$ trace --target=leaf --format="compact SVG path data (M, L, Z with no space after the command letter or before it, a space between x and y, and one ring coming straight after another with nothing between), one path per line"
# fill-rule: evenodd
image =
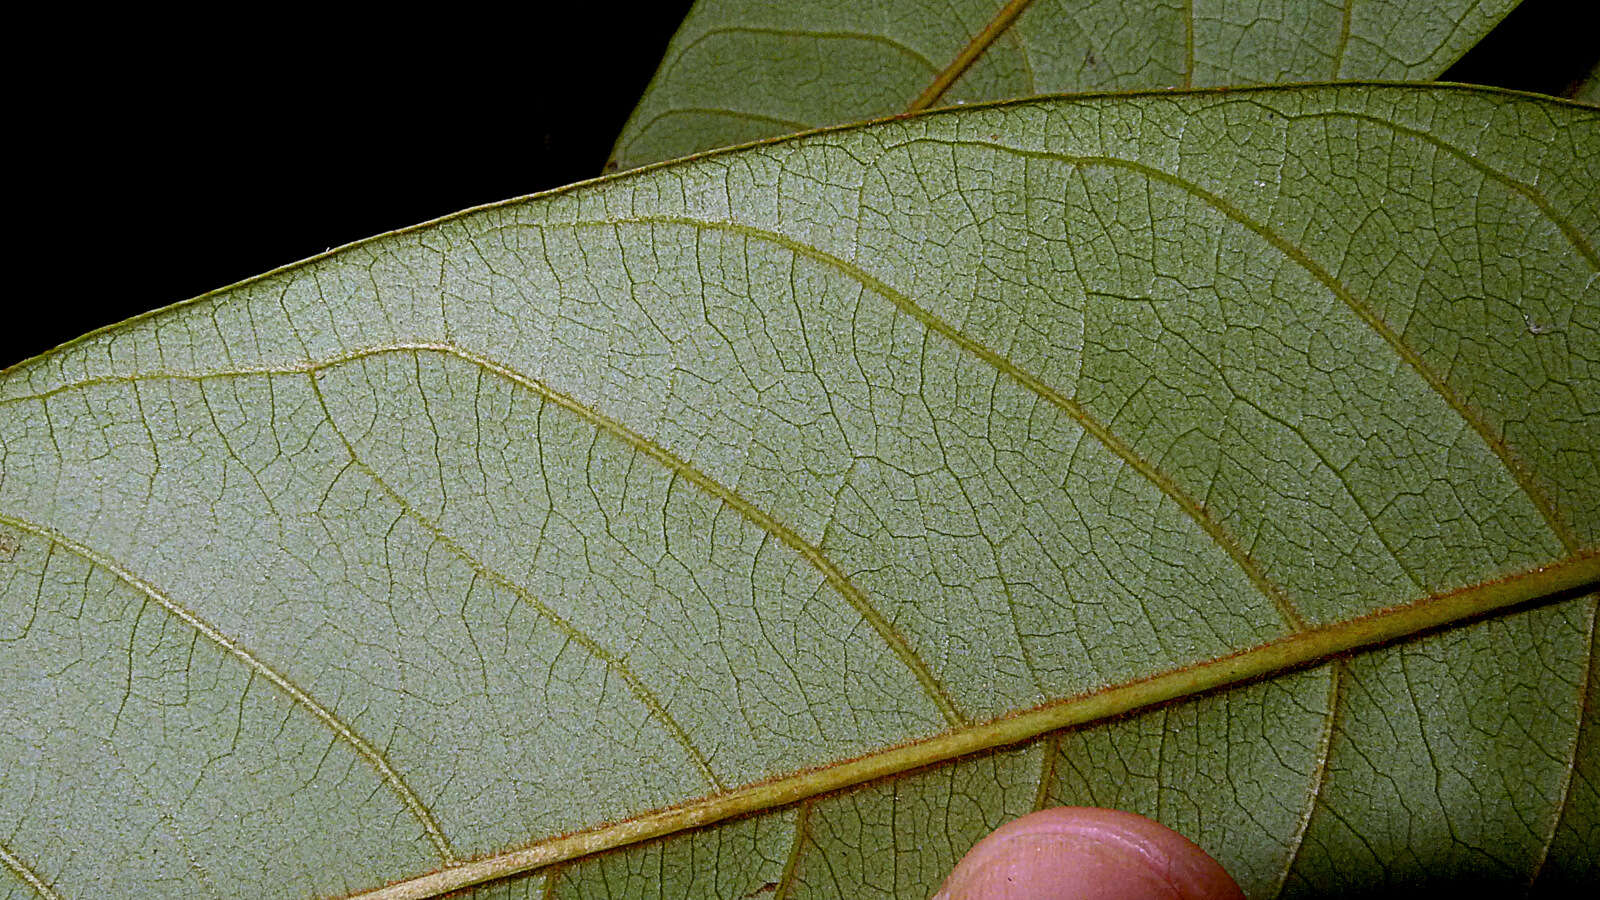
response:
M1043 0L961 0L943 3L892 1L840 3L833 0L699 0L672 41L657 74L619 137L609 168L628 168L773 136L940 106L1051 93L1120 91L1357 79L1429 80L1437 77L1517 6L1520 0L1347 0L1343 3L1259 3L1254 0L1207 0L1160 4L1119 0L1092 3Z
M1600 105L1600 61L1597 61L1589 73L1576 87L1573 96L1576 100L1593 105Z
M1595 596L1600 580L1600 196L1600 110L1518 94L1389 86L1282 89L1010 103L816 134L489 207L374 239L81 339L0 376L0 822L12 896L326 896L381 888L417 897L550 865L480 896L918 897L986 828L1044 801L1109 804L1157 815L1221 857L1254 896L1313 893L1437 878L1551 886L1596 875Z

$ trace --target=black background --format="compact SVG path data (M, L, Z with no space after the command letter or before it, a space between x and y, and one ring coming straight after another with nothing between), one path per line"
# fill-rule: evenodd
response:
M97 22L98 35L85 38L70 21L18 32L14 40L37 43L37 58L13 91L10 145L26 163L12 166L12 213L25 237L10 246L11 277L0 307L0 369L94 329L365 237L479 204L542 191L599 175L623 122L655 70L691 0L562 8L538 3L525 17L453 20L447 7L408 21L391 9L381 23L288 15L226 24L193 20ZM1568 0L1528 0L1444 78L1560 94L1593 63L1598 50L1572 19Z
M484 203L530 194L598 176L629 113L652 76L692 0L527 5L522 15L461 20L446 6L404 20L393 7L375 22L289 16L223 24L186 19L102 24L92 41L68 31L36 59L42 70L16 92L27 123L9 140L30 162L13 169L25 241L10 248L13 277L0 302L0 369L96 328L227 285L349 242Z

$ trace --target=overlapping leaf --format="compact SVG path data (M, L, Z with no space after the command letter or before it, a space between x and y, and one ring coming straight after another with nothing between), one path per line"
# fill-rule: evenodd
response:
M1578 89L1573 93L1576 100L1594 105L1600 105L1600 62L1597 62L1586 78L1579 84Z
M674 38L660 69L617 142L612 163L625 168L816 127L860 121L932 106L998 100L1048 93L1097 92L1363 79L1428 80L1438 76L1518 5L1519 0L1353 0L1342 3L1262 3L1251 0L1190 0L1157 4L1126 0L981 0L841 2L837 0L699 0Z
M722 154L477 211L373 240L92 336L9 371L0 380L0 816L13 895L324 897L396 884L394 896L429 896L492 876L556 865L482 890L484 896L918 897L985 828L1042 802L1091 802L1141 810L1182 829L1221 858L1255 897L1459 876L1545 886L1596 874L1595 598L1600 572L1600 113L1572 104L1462 89L1345 87L1033 102L949 112Z

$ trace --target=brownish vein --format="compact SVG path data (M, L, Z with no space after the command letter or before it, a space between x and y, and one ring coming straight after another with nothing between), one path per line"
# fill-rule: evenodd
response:
M1316 759L1309 782L1306 802L1298 822L1277 884L1270 896L1280 896L1298 858L1326 781L1333 739L1338 727L1338 711L1340 707L1340 687L1344 672L1344 662L1335 658L1327 665L1329 682L1323 728L1319 742Z
M1231 201L1175 174L1135 161L1109 156L1080 156L1042 151L1030 151L984 141L962 142L1023 157L1052 160L1076 166L1114 168L1134 172L1190 194L1255 234L1316 279L1391 347L1401 360L1428 384L1479 436L1499 460L1568 552L1582 545L1537 476L1480 410L1470 404L1402 338L1370 305L1301 248L1261 222L1256 221Z
M1595 670L1600 661L1600 652L1596 646L1600 639L1600 633L1597 629L1597 620L1600 616L1600 594L1587 599L1591 608L1587 617L1587 657L1577 693L1576 723L1572 745L1562 776L1561 800L1553 809L1550 823L1528 883L1528 889L1531 893L1548 861L1550 852L1558 835L1565 810L1569 807L1572 790L1578 778L1577 771L1586 731L1594 723L1587 713L1595 686Z
M538 395L547 402L573 414L667 468L773 536L810 563L841 596L861 615L909 670L949 724L956 727L966 723L949 694L905 638L823 551L761 508L669 450L613 418L545 384L486 357L453 346L423 344L395 345L370 352L388 352L407 349L452 355L486 369ZM326 368L342 360L327 361L318 368ZM343 358L352 359L369 351L359 351Z
M818 41L855 41L876 44L911 61L930 72L937 73L938 69L934 63L909 46L882 35L862 33L796 29L780 29L749 26L728 26L706 30L674 54L668 67L652 82L650 89L670 78L672 72L697 46L713 38L733 34L755 35L786 39L803 38ZM816 123L786 119L755 111L712 108L697 106L672 106L636 124L630 121L626 129L631 136L618 150L635 145L643 135L666 119L686 115L728 117L774 125L791 132L802 131L815 127Z
M1046 740L1043 747L1043 755L1040 774L1032 810L1038 811L1044 809L1050 798L1050 792L1055 782L1057 758L1059 756L1061 732L1053 732Z
M1270 600L1287 625L1294 630L1304 630L1308 625L1285 593L1204 505L1182 489L1172 477L1141 455L1129 443L1096 418L1077 401L927 310L913 299L852 262L782 234L738 223L710 221L676 216L643 216L603 222L551 223L541 227L610 227L620 224L671 225L730 233L779 246L794 254L831 267L886 300L924 326L984 362L1066 413L1093 437L1171 499L1235 562L1256 589Z
M447 867L457 861L450 844L432 813L378 749L304 690L267 664L246 648L192 611L112 559L53 529L1 512L0 522L42 538L107 571L185 623L274 685L295 703L312 714L367 761L419 822Z
M1600 550L1593 550L1553 563L1283 637L1228 655L1049 703L929 738L813 769L805 770L631 818L560 836L356 895L363 900L425 900L478 884L742 816L799 803L813 797L977 753L1027 741L1051 731L1095 722L1147 707L1272 676L1322 660L1369 649L1429 631L1456 625L1548 597L1600 588Z
M800 803L797 811L791 852L787 858L774 894L773 900L786 900L797 876L800 861L809 836L810 816L813 804L810 798Z
M1600 270L1600 254L1586 235L1537 188L1486 163L1469 152L1426 131L1416 129L1379 117L1365 114L1338 111L1288 115L1284 117L1291 120L1308 119L1348 119L1366 122L1426 143L1448 154L1493 181L1521 195L1535 206L1561 233L1592 269Z
M1193 5L1193 0L1184 0L1183 16L1185 27L1185 47L1183 88L1192 89L1195 66L1195 21Z
M1339 79L1351 32L1352 11L1355 0L1344 0L1342 11L1340 32L1333 55L1331 78L1335 80Z
M32 888L37 895L45 900L62 900L61 896L5 845L0 842L0 863L22 881Z
M956 56L912 102L906 110L909 114L931 107L1014 22L1031 4L1033 0L1008 0L984 28L965 45Z
M545 880L542 891L540 892L541 900L555 900L557 893L557 887L563 874L566 872L567 866L558 864L549 868L544 874Z
M623 659L577 627L519 584L475 557L438 525L426 517L361 458L352 443L335 422L317 381L317 372L310 372L309 378L329 424L346 449L353 465L390 498L404 514L419 525L451 553L471 567L479 576L512 592L565 636L618 675L635 697L688 755L709 785L717 791L726 789L710 765L709 760L651 690Z
M370 356L399 352L431 352L467 361L524 388L552 404L573 414L655 461L718 500L804 558L863 617L910 672L950 726L959 726L967 723L947 691L912 647L866 596L823 551L758 506L667 449L616 420L512 368L483 355L449 344L426 342L406 342L356 349L327 359L296 365L268 366L194 372L168 372L88 378L31 395L25 399L42 399L65 391L105 384L124 384L153 380L200 380L229 377L314 374L328 368Z

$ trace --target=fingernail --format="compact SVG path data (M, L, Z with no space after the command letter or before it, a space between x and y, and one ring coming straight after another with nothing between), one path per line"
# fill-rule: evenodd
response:
M934 900L1242 900L1242 891L1217 861L1182 835L1150 819L1132 813L1088 807L1059 807L1030 814L1008 823L975 845L957 865Z

